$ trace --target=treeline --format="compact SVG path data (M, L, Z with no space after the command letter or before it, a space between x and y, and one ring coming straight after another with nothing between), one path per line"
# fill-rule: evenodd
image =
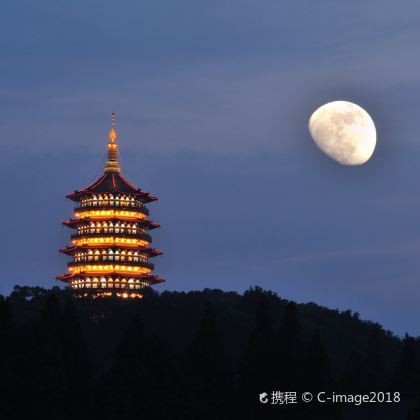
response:
M255 287L242 294L207 289L200 292L166 292L159 294L149 289L142 301L96 300L74 300L68 291L57 288L50 290L17 286L9 298L0 297L0 417L7 419L119 419L123 420L154 419L305 419L318 420L357 418L333 404L299 403L282 404L284 394L271 395L273 391L296 392L299 400L301 392L365 393L371 391L400 391L411 420L420 418L416 402L420 389L420 339L408 336L401 340L375 323L360 320L357 313L326 309L312 303L301 305L282 299L272 292ZM265 392L267 403L261 403L258 396Z

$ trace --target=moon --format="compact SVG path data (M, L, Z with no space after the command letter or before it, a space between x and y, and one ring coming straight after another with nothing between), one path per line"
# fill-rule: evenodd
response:
M312 115L309 120L308 128L311 135L318 148L328 156L343 165L361 165L367 162L373 154L376 144L376 130L373 120L365 110L359 106L353 103L345 101L335 101L326 104L318 108Z

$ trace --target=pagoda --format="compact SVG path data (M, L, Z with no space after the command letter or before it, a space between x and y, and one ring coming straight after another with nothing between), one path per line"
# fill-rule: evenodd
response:
M117 133L115 129L115 114L113 112L111 129L109 133L108 156L103 175L95 182L82 190L78 190L66 196L76 203L74 211L74 218L64 222L64 225L75 230L71 237L71 245L58 251L72 257L72 261L68 263L68 273L58 276L59 280L68 283L77 297L102 297L115 296L121 298L142 298L142 288L165 281L152 273L154 268L149 259L162 253L149 245L152 241L149 231L160 226L148 219L149 211L145 205L158 199L154 196L130 184L121 174L118 157Z

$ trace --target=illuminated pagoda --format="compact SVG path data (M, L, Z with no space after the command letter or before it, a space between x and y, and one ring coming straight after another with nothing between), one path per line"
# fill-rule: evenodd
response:
M164 280L152 274L154 266L149 259L162 253L150 246L152 239L148 232L160 226L147 218L150 211L144 205L157 200L157 198L133 186L121 175L118 159L118 145L116 141L117 135L115 128L115 114L112 113L112 127L109 133L108 158L103 175L94 183L86 188L74 192L66 196L76 203L73 219L63 222L67 226L75 230L71 238L72 245L59 250L63 253L72 257L72 261L68 263L68 273L58 276L59 280L68 283L77 297L99 297L116 296L122 298L142 298L142 288L164 281Z

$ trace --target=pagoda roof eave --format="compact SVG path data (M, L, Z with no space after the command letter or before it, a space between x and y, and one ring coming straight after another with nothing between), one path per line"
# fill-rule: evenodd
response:
M82 219L71 219L63 222L63 225L72 228L80 222L82 221L86 222L93 221L97 221L94 216L93 218L89 217L86 217ZM161 225L152 221L153 220L145 219L140 219L135 222L139 224L140 225L148 225L148 228L151 229L159 228ZM115 216L111 216L108 218L101 216L101 220L110 221L116 221L133 222L132 218L127 218L122 216L117 218Z
M94 194L117 193L125 193L139 196L147 202L157 201L157 198L142 190L134 186L130 183L118 172L105 172L98 180L89 186L81 190L77 190L73 193L67 195L68 198L74 201L78 202L80 197L86 194Z
M96 193L88 191L81 190L81 191L77 190L73 193L65 195L67 196L65 197L75 202L79 202L81 200L79 200L82 195L104 194L108 194L123 193L123 192L115 189L111 190L106 190L99 193ZM146 203L148 203L153 202L158 200L158 198L142 191L137 191L139 192L125 192L127 194L137 195L144 199Z
M91 244L93 245L71 246L67 246L69 247L59 249L59 252L64 253L62 254L70 255L77 250L100 249L113 248L124 249L124 247L119 245L117 246L111 246L108 244ZM158 250L155 248L140 246L136 248L141 252L146 252L152 254L154 255L152 256L158 256L163 254L163 252ZM132 247L129 249L133 249Z
M147 275L142 277L146 278L150 278L154 280L155 284L158 283L162 283L166 281L165 279L154 275Z
M65 274L64 274L56 276L56 279L59 280L66 282L75 276L74 275L73 273L67 273Z
M159 277L154 275L146 274L138 274L130 273L130 275L125 275L126 277L141 278L152 281L151 284L153 284L165 282L165 279ZM57 278L56 279L66 282L67 282L76 277L82 277L87 276L86 274L82 273L66 273L55 277ZM93 275L89 275L90 278Z

